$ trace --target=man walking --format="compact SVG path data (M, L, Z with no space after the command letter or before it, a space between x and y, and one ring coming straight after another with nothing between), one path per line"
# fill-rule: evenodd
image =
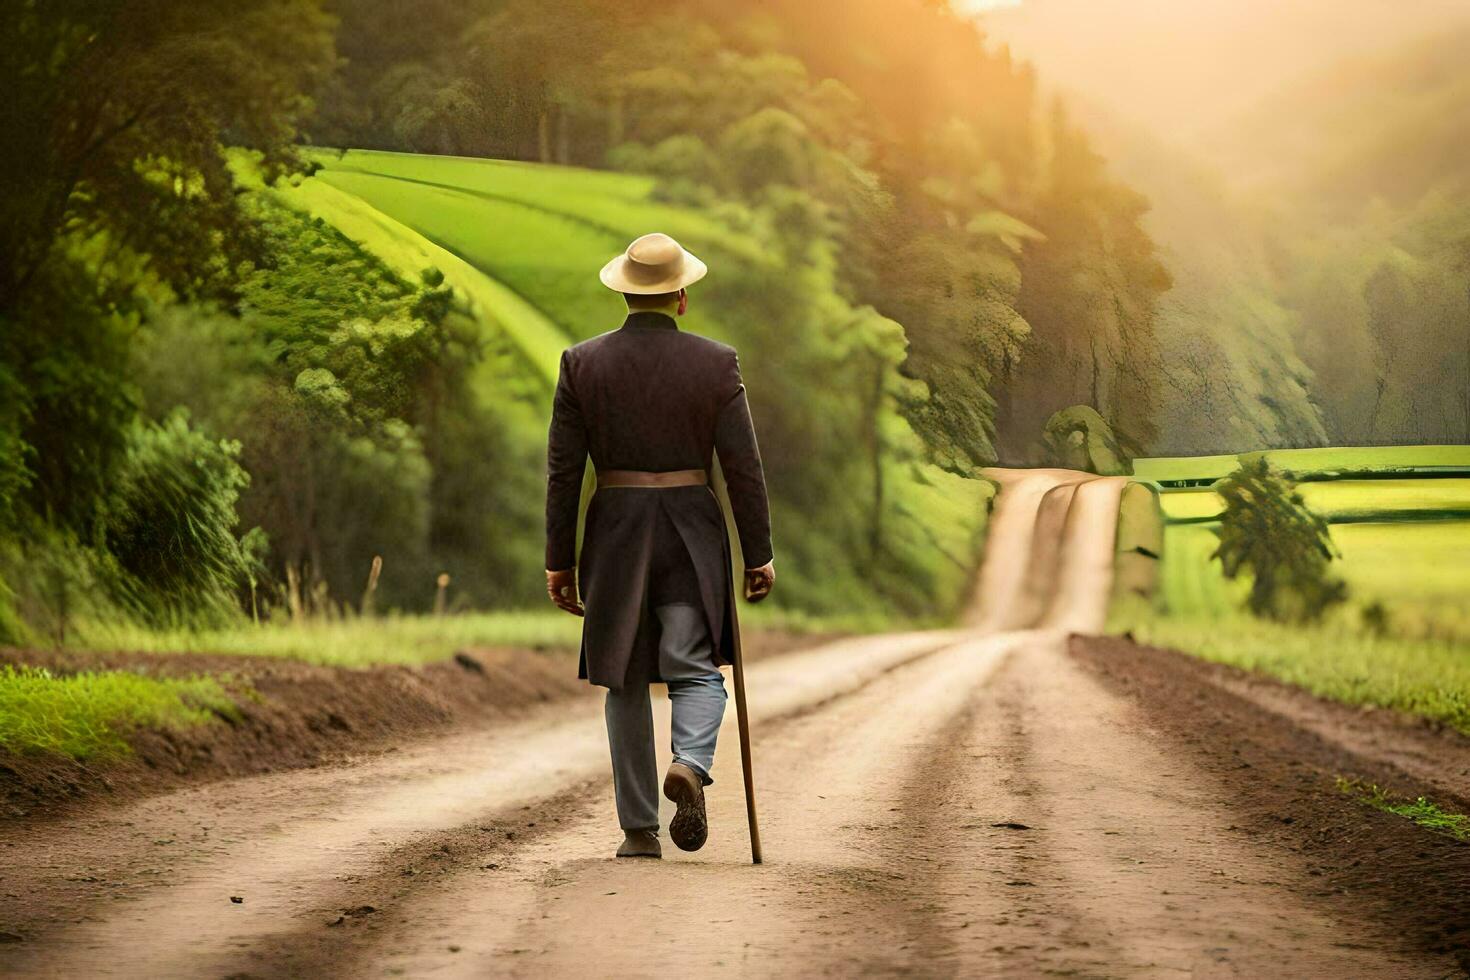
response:
M665 234L647 234L602 268L601 282L624 295L630 312L621 327L578 344L563 352L549 433L546 568L548 593L558 607L585 618L578 675L608 689L605 707L618 815L625 836L617 857L660 857L657 774L649 683L666 682L672 707L672 763L663 781L663 793L678 805L668 832L678 847L692 851L704 845L708 830L704 799L727 695L718 667L731 662L735 640L730 546L720 505L708 482L713 454L719 455L744 560L744 595L754 603L769 594L774 582L768 506L760 455L734 348L678 329L676 318L688 309L687 287L705 276L706 265ZM582 479L589 456L596 471L597 489L587 509L580 560L575 548Z

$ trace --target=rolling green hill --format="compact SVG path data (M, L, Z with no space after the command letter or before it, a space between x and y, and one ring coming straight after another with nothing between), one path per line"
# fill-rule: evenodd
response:
M405 274L414 276L427 265L438 265L487 330L512 345L529 371L554 383L557 360L563 347L618 325L624 312L619 297L596 284L595 273L606 260L649 227L667 231L716 264L721 261L760 262L760 250L753 240L711 219L653 201L654 181L640 176L504 161L355 150L344 153L317 151L312 155L320 168L313 178L277 192L289 204L322 218ZM734 339L697 305L690 314L690 329L724 339Z
M832 611L880 600L916 615L943 614L960 604L994 487L984 480L963 479L919 460L919 441L896 414L875 416L872 446L855 445L822 411L782 411L784 393L807 382L798 344L785 345L759 307L762 281L785 273L755 218L737 207L711 214L661 203L649 178L537 164L382 152L316 150L314 176L270 191L286 205L320 218L409 278L432 266L440 270L495 356L478 366L477 389L516 430L515 441L538 459L560 350L620 324L624 312L621 299L597 283L596 271L633 238L652 229L670 233L711 263L712 274L697 290L683 328L734 344L740 350L758 427L773 434L766 452L780 562L787 570L785 599L800 608ZM789 311L802 329L832 333L834 356L841 356L851 322L877 315L845 305L833 288L831 263L818 254L796 274L807 286L803 307ZM862 567L869 558L888 563L905 582L874 592L874 577ZM868 453L860 485L823 462L823 453L858 460ZM844 527L831 495L840 495L849 514ZM808 489L826 480L832 488L826 495ZM861 349L847 359L861 364Z

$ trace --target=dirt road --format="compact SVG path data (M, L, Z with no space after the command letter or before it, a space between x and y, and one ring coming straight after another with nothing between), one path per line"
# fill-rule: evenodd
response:
M1053 471L998 475L1004 483L973 620L962 630L859 638L751 664L749 679L767 864L749 865L736 740L726 727L711 793L711 843L693 856L668 848L663 862L621 862L597 698L565 701L527 719L445 737L344 766L227 781L1 835L0 974L11 976L632 976L751 975L1434 977L1462 975L1468 963L1470 848L1360 805L1332 789L1335 774L1401 780L1455 796L1456 772L1470 777L1470 753L1463 741L1346 712L1170 654L1071 638L1101 627L1120 482Z

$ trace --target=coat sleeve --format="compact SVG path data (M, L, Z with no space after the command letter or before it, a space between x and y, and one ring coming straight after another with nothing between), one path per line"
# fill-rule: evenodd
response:
M547 451L546 539L545 569L555 571L572 568L576 561L576 538L582 483L587 456L587 439L581 408L571 384L567 352L561 358L559 376L554 396Z
M773 560L768 499L763 470L745 389L740 377L738 358L731 352L724 388L729 394L717 419L715 447L725 479L745 565L749 568L758 568Z

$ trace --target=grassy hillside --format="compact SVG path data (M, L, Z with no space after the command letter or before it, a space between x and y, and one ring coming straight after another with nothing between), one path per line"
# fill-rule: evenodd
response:
M513 162L381 152L318 150L312 154L320 169L311 178L274 191L284 203L324 220L407 276L436 265L475 318L488 345L504 354L481 363L477 385L487 398L502 404L508 388L515 392L517 438L528 452L539 454L559 352L572 343L616 327L624 314L621 299L597 283L596 271L634 237L652 229L671 233L708 261L712 269L680 327L734 344L739 349L759 428L792 427L814 439L824 424L819 410L806 420L771 416L777 386L792 383L780 340L740 290L780 270L759 221L737 206L709 213L659 202L654 181L646 177ZM890 418L880 437L889 451L868 477L882 482L882 552L918 574L911 586L910 610L923 615L952 609L962 600L993 487L983 480L963 479L916 460L917 442L904 424ZM807 533L816 503L787 492L793 468L806 462L778 452L768 457L780 561L790 570L785 597L799 607L836 612L834 596L860 597L873 591L856 566L869 549L856 541L826 540ZM840 332L842 319L865 314L842 307L834 298L812 312L828 311L834 323L811 326ZM817 254L800 274L830 290L831 265ZM829 558L834 546L845 549L840 562ZM869 490L847 486L853 497Z

